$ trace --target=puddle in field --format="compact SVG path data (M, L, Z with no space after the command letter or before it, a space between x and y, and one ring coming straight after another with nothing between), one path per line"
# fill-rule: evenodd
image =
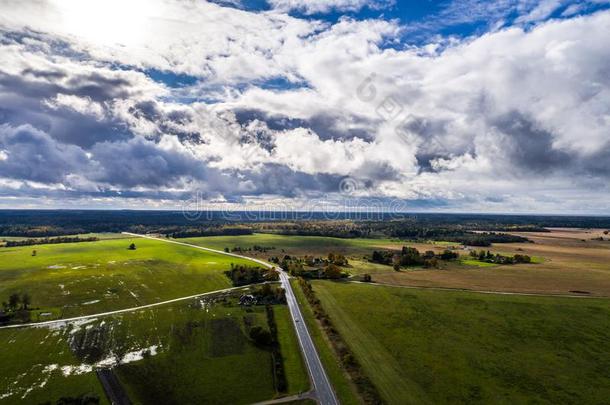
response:
M87 267L85 266L76 266L71 268L74 270L83 269Z
M66 266L60 265L52 265L47 267L50 269L62 269L66 268Z

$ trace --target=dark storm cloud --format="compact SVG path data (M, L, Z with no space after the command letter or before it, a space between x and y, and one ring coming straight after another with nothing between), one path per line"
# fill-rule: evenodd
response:
M97 108L105 110L109 107L105 103L120 99L126 99L140 93L139 87L121 73L105 70L98 72L87 71L75 72L66 69L52 68L43 69L34 67L23 69L19 75L4 72L0 66L0 121L15 126L30 124L44 131L61 142L73 144L87 148L98 142L112 140L126 140L132 136L125 123L112 118L109 113L106 117L94 116L79 112L62 105L54 106L53 101L58 95L79 97L96 104Z
M260 170L255 171L245 172L246 177L255 187L244 194L257 195L267 194L280 195L286 197L297 197L307 193L314 193L319 194L336 192L340 191L340 182L346 176L341 176L325 174L316 174L314 175L292 170L287 166L275 164L268 164L263 166Z
M513 163L516 168L530 172L541 173L550 172L568 167L572 164L573 156L566 152L556 149L553 145L554 137L552 133L540 128L530 119L518 112L512 112L501 117L493 122L493 126L499 131L507 137L500 144L509 160Z
M400 134L410 133L416 135L422 141L415 155L418 166L419 173L432 172L436 172L439 170L433 167L432 162L438 159L447 159L459 154L470 153L474 155L474 145L469 145L465 144L459 145L452 144L449 139L451 121L446 119L438 119L426 117L412 117L409 119L405 120L400 128Z
M0 128L0 148L3 152L4 158L0 160L0 176L20 180L29 180L44 183L58 183L63 181L68 174L74 173L87 166L89 162L85 152L77 146L58 143L47 134L28 125L13 128L3 124Z
M281 115L270 114L264 111L252 109L237 109L235 113L237 121L241 124L247 124L255 120L265 122L269 129L279 131L300 128L304 128L309 129L316 133L322 140L332 139L337 140L349 140L355 138L360 138L366 140L371 140L373 135L363 128L357 128L366 126L367 121L359 119L354 116L349 119L355 123L356 128L344 128L344 125L346 117L320 113L314 115L308 119L291 118L287 116Z
M603 177L610 178L610 142L608 142L598 151L594 153L587 156L580 163L581 166L579 171L594 175Z
M202 144L203 140L199 132L185 129L186 126L192 123L193 119L192 113L185 110L176 110L164 111L156 100L144 100L136 103L127 110L136 118L149 121L156 129L155 133L147 134L149 136L158 136L163 134L176 135L181 142L189 142L197 144Z
M26 68L17 75L0 71L0 92L16 94L24 97L45 98L59 94L64 94L90 98L94 101L102 102L117 98L125 98L137 92L137 88L127 79L109 71L110 77L97 72L83 72L77 73L58 70L43 71L30 68ZM60 81L57 79L65 79Z
M181 186L180 180L186 178L207 181L216 186L222 184L213 177L221 175L214 170L207 168L205 163L184 152L169 149L163 149L154 142L140 137L136 137L128 141L122 142L105 142L96 144L91 150L94 160L100 164L100 171L91 176L97 181L128 188L137 186L156 187L162 186L169 187Z

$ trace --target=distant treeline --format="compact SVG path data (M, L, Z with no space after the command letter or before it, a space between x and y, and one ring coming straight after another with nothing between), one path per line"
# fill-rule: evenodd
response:
M464 245L483 247L491 246L492 243L522 243L530 241L526 238L519 236L501 233L496 233L492 232L488 233L474 233L466 232L460 235L431 238L438 240L445 240L451 242L457 242Z
M327 236L345 238L371 237L392 237L410 239L446 240L482 246L480 240L490 241L490 237L476 236L473 231L494 232L542 232L548 227L610 228L610 217L589 217L455 214L387 214L367 215L352 212L348 213L252 212L204 212L194 215L186 215L180 211L111 211L89 210L0 210L0 235L36 238L89 233L109 232L158 233L178 237L222 235L241 235L256 232L292 235ZM507 241L504 236L498 242Z
M438 240L454 242L466 245L485 247L489 246L493 243L507 243L528 242L527 238L503 233L474 231L459 225L453 225L449 226L441 224L422 226L417 222L409 221L359 222L334 221L316 222L304 222L289 223L283 222L250 224L249 226L258 232L267 233L275 233L285 235L312 236L347 238L369 237L368 238L388 237L413 240ZM516 227L511 230L518 229L523 232L527 229L532 232L537 227Z
M450 250L445 250L441 253L437 254L433 251L427 251L422 254L415 248L404 246L399 253L391 251L374 251L371 257L370 261L376 263L387 265L393 265L395 270L399 271L401 266L421 266L429 268L433 268L438 267L440 260L445 261L455 260L459 258L459 254Z
M46 244L76 243L81 242L92 242L100 240L96 237L57 237L53 238L48 238L28 239L12 241L5 241L5 247L11 247L28 246Z
M207 236L227 236L250 235L254 233L252 229L241 227L234 227L216 226L218 227L204 228L188 228L183 230L171 228L173 230L161 229L156 233L161 233L169 236L175 238L204 237Z

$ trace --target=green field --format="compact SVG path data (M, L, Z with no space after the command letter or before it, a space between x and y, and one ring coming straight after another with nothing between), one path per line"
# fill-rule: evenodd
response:
M498 264L485 262L474 259L463 257L465 258L459 259L459 263L467 266L480 267L484 268L487 267L495 267L499 266Z
M349 267L345 269L352 275L357 275L368 274L372 275L391 272L395 271L392 266L364 261L362 260L349 260Z
M32 299L32 306L42 309L33 313L33 321L52 319L57 316L70 317L132 307L230 287L231 283L223 273L233 263L252 264L246 261L183 246L145 239L131 238L127 239L108 239L95 242L38 245L33 247L0 248L0 301L5 301L11 293L29 293ZM137 250L127 250L131 242L136 244ZM32 250L36 250L36 256L32 256ZM42 318L37 313L45 313Z
M8 404L54 402L62 396L76 396L86 393L96 393L106 404L104 394L91 365L115 365L117 355L123 358L123 364L115 368L115 372L134 403L223 403L244 404L271 399L277 395L274 387L270 351L257 346L248 338L246 325L268 327L264 306L245 308L235 305L238 293L197 299L140 311L74 323L67 327L11 329L0 330L0 362L4 371L0 374L0 402ZM298 345L286 305L275 305L274 309L288 382L289 395L308 390L308 378L301 359Z
M0 375L0 404L19 404L26 403L39 404L49 400L55 401L64 396L76 396L87 393L96 394L101 400L102 405L107 403L103 390L94 373L75 374L63 375L62 366L75 366L81 364L70 350L65 340L69 332L65 331L43 328L0 330L0 364L2 368Z
M394 404L429 404L444 403L467 404L505 404L526 403L549 404L606 404L610 395L610 301L606 300L513 296L418 290L316 280L313 284L317 295L333 322L387 402Z
M401 245L399 241L388 239L344 239L328 237L306 236L291 236L271 234L255 234L240 236L220 236L179 239L179 241L221 250L227 247L231 248L235 247L250 248L256 245L276 248L265 253L249 252L245 253L264 257L273 256L278 256L286 254L293 255L301 255L312 254L324 256L331 252L346 254L371 254L372 250L381 248L385 246L392 246L399 249Z

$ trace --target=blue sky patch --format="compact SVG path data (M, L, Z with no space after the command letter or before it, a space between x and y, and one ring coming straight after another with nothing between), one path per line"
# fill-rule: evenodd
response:
M167 71L163 71L156 69L148 69L143 72L153 80L162 83L171 88L179 88L193 85L197 83L198 79L197 77L185 74L171 72Z

